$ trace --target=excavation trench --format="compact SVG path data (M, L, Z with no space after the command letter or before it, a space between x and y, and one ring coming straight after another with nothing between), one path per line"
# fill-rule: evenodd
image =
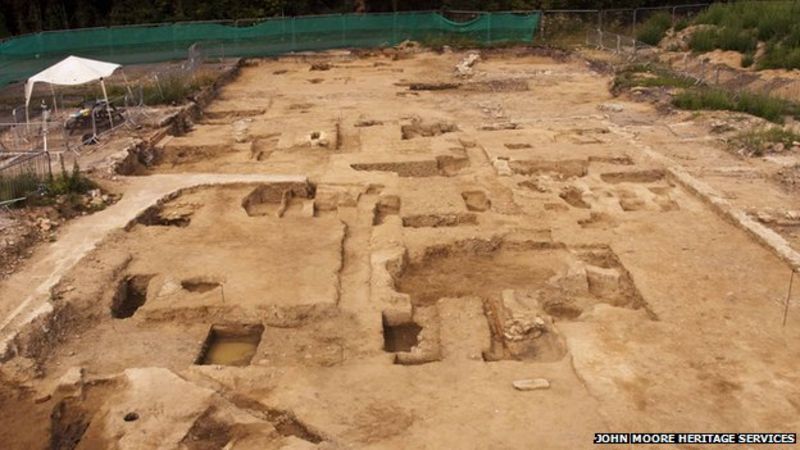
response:
M249 365L258 348L265 327L259 323L254 325L216 325L212 326L197 358L194 364L203 365L214 365L245 366Z

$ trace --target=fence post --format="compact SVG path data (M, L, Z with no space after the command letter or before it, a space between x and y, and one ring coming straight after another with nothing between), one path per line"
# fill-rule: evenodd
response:
M492 14L490 13L488 14L487 15L487 32L488 36L487 43L491 43L492 41L491 26L492 28L491 20Z
M295 16L292 16L291 21L291 47L292 51L296 51L296 44L295 23Z
M598 29L602 32L603 28L604 10L600 9L598 15ZM602 38L602 33L601 35Z
M616 37L616 51L618 54L621 53L621 37L622 36L618 35Z
M45 152L46 159L47 163L48 175L50 181L51 179L51 182L53 178L51 160L50 154L49 152Z

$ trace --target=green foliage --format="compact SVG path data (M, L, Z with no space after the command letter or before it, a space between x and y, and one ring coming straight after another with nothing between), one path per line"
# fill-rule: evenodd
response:
M718 31L715 29L699 29L692 34L689 43L689 47L696 52L707 52L715 49L718 41Z
M758 42L754 30L739 30L728 28L719 29L711 28L709 29L701 29L692 34L690 39L689 46L692 50L699 52L705 52L717 49L738 51L743 53L755 51Z
M4 38L10 36L10 33L11 34L6 25L6 19L2 11L0 9L0 38Z
M762 69L800 69L800 47L796 47L792 48L784 44L768 44L766 51L757 64L757 68Z
M54 196L60 195L75 194L83 194L96 187L96 185L82 174L77 159L74 163L71 173L63 169L63 159L62 161L62 170L61 174L52 178L47 186L47 193Z
M4 176L0 173L0 201L5 201L20 198L25 196L30 192L35 191L41 182L40 178L33 172L25 172L11 176Z
M791 147L794 142L800 142L800 134L778 127L769 127L742 132L735 136L729 143L733 146L743 148L750 154L756 156L762 156L765 150L769 147L778 143L782 144L787 148Z
M621 89L635 87L656 87L679 88L688 88L694 85L694 80L680 75L664 67L644 64L631 65L620 70L616 74L613 82L612 91L617 92Z
M717 34L717 40L716 47L717 47L723 50L731 50L743 53L755 50L758 42L754 30L737 30L729 28L723 28L722 31Z
M718 88L697 87L678 93L673 99L673 105L681 109L692 110L725 110L741 112L757 116L776 123L782 123L785 116L797 116L800 112L798 105L779 98L744 91L736 93Z
M674 26L674 29L676 32L681 31L688 27L691 23L691 21L687 18L682 18L678 20L677 20Z
M178 104L183 103L202 89L213 84L216 78L215 74L208 72L200 72L193 74L170 74L155 80L147 82L141 86L143 102L147 105ZM127 86L119 84L107 86L109 98L120 98L128 94ZM134 97L138 102L138 88L132 88ZM99 93L95 93L95 97L99 97Z
M747 53L742 56L741 62L741 66L746 68L752 66L754 63L754 54L752 53Z
M28 197L28 203L39 205L52 204L55 197L63 195L78 195L83 194L96 187L94 183L83 175L77 162L75 162L71 171L66 170L62 158L61 163L61 174L51 177L40 174L33 170L26 171L10 176L0 174L0 201L24 197Z
M728 3L716 3L697 16L693 23L715 25L714 29L697 31L691 38L690 46L694 51L705 52L717 48L725 50L733 50L745 53L752 53L756 50L758 41L766 42L766 50L764 56L757 63L758 69L773 68L782 68L789 69L800 68L800 4L800 0L782 0L769 2L751 1L744 1Z
M670 14L666 12L659 12L650 16L639 28L636 35L636 39L650 45L655 46L662 40L666 32L672 25L672 19Z

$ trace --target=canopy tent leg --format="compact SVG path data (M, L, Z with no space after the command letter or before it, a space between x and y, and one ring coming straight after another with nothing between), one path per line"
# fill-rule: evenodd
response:
M49 84L51 92L53 99L53 108L56 115L58 114L58 110L57 101L55 90L53 84Z
M113 120L111 111L109 101L105 84L103 78L100 78L100 82L102 91L104 98L106 109L109 119L110 129L114 128Z

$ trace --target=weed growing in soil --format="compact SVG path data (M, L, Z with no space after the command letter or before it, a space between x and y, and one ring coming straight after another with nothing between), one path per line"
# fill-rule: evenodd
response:
M665 12L659 12L649 17L640 27L636 35L636 39L650 45L654 46L658 45L667 31L672 25L672 20L671 15Z
M782 99L761 94L746 92L734 92L716 88L698 87L685 90L677 94L673 99L673 105L681 109L692 110L727 110L746 113L777 123L783 123L785 116L797 116L800 111L798 105Z
M208 73L201 72L194 74L173 74L167 75L159 79L148 82L141 86L141 95L145 105L180 104L186 101L190 97L202 89L213 84L215 80L215 75ZM115 85L109 88L109 97L124 97L128 92L126 87L121 85ZM138 97L138 93L133 94Z
M762 156L770 149L774 149L778 144L782 144L782 147L788 149L796 142L800 142L800 134L778 127L765 128L745 131L735 136L729 143L738 149L743 149L749 156Z
M755 1L744 1L728 3L715 3L695 18L694 23L714 25L715 28L699 30L693 34L689 44L694 51L704 52L716 49L733 50L745 53L753 53L759 41L766 42L765 54L756 62L758 69L775 68L800 68L800 23L796 20L800 12L800 1L796 0L767 2Z
M79 194L83 194L96 187L95 183L90 180L82 174L79 164L75 160L71 173L64 168L62 163L62 171L60 175L52 177L47 186L47 191L52 195Z
M619 92L620 90L635 87L656 87L679 88L688 88L694 85L694 80L677 74L663 67L659 67L645 64L635 64L623 68L617 72L613 81L612 92Z

